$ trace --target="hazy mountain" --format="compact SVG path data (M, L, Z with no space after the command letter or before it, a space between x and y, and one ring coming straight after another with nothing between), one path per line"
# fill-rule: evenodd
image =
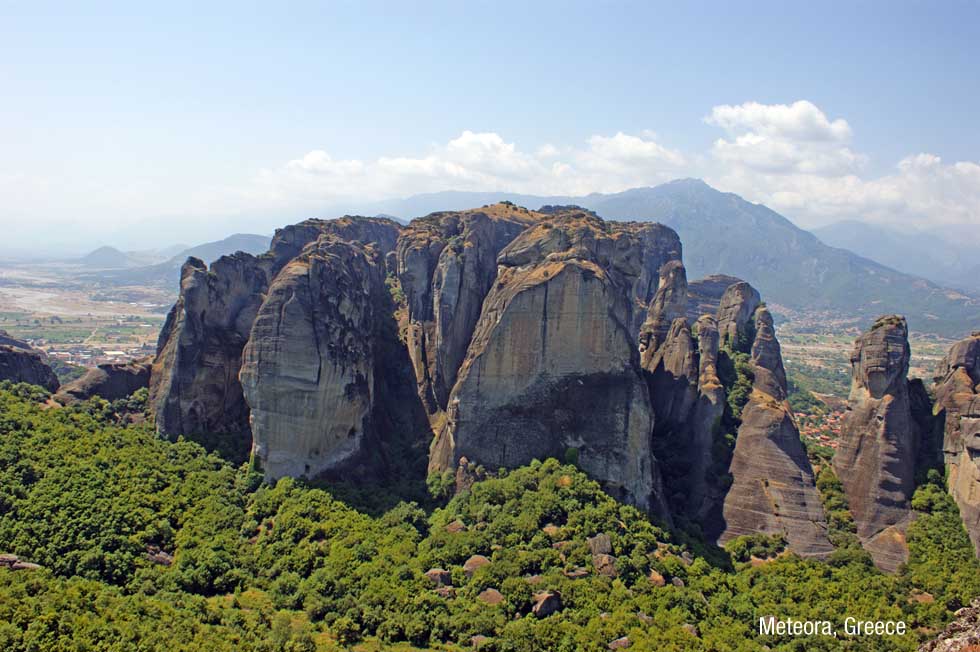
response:
M115 284L145 284L162 285L175 288L178 281L180 268L189 257L199 258L209 264L221 256L241 251L256 255L267 252L271 241L271 236L252 234L235 234L221 240L207 243L184 249L164 262L121 270L108 271L97 274L99 281Z
M428 194L371 205L372 213L383 212L410 218L438 210L454 210L506 200L532 208L545 204L577 204L593 210L607 219L659 221L676 229L683 243L685 264L691 279L718 273L734 274L755 285L779 313L780 308L796 311L827 311L868 320L882 314L894 312L906 315L913 330L961 337L980 326L980 298L941 286L918 275L900 272L845 249L832 247L767 207L747 201L735 194L719 192L700 180L684 179L649 188L639 188L612 194L593 194L581 197L540 196L505 193L448 192Z
M129 267L134 265L134 261L124 252L109 246L103 246L96 249L79 259L78 262L87 267L102 269L117 269Z
M980 267L976 263L976 244L952 239L927 232L906 232L883 225L875 225L857 221L848 220L813 229L813 233L830 246L846 248L882 264L944 284L948 284L969 291L980 291Z

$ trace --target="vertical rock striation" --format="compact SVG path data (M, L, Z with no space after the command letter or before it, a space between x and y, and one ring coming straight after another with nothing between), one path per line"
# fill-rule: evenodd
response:
M251 328L243 353L240 379L250 411L254 453L269 480L281 477L311 477L337 468L354 458L361 450L370 429L370 417L374 399L374 339L378 318L375 313L383 303L384 284L383 261L379 248L348 242L332 235L322 235L282 269L272 283Z
M466 356L448 400L447 421L434 444L430 465L438 470L455 468L461 457L490 468L518 466L535 458L564 457L567 449L576 449L580 466L620 498L667 515L662 500L658 469L649 448L653 416L647 389L641 377L633 330L633 290L644 269L645 237L653 225L608 223L581 209L567 208L551 210L547 218L528 228L499 253L497 278L486 298Z
M910 502L915 486L915 476L920 444L920 426L912 416L912 402L907 375L910 356L907 326L904 318L892 315L879 318L868 332L858 338L851 356L852 384L842 428L841 445L834 459L834 468L844 487L862 545L870 552L877 566L885 571L893 571L909 557L904 533L912 517Z
M961 517L978 554L980 555L980 376L980 331L954 344L939 366L936 379L936 398L935 411L944 418L943 452L948 473L948 489L959 507Z

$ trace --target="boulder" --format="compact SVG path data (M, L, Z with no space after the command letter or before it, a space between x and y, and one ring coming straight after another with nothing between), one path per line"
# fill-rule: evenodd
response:
M610 642L607 646L609 650L617 650L629 648L631 644L631 642L628 636L624 636Z
M592 558L594 567L599 575L607 577L614 578L618 576L618 570L616 566L617 557L607 554L594 554Z
M452 579L451 574L449 571L442 569L434 568L425 572L426 577L437 586L452 586Z
M468 578L470 578L475 574L477 570L491 563L491 561L486 557L482 555L473 555L467 559L463 566L464 571Z
M489 605L498 605L505 601L504 596L497 590L493 588L488 588L478 594L477 599L479 601Z
M949 491L959 507L961 517L978 555L980 555L980 381L980 331L953 345L940 364L935 381L935 410L943 425L943 455L948 474Z
M532 613L538 618L544 618L557 612L562 609L561 595L554 591L544 591L534 594L533 599Z
M655 570L651 570L648 578L651 584L656 587L663 587L666 585L666 581L663 575Z
M604 554L612 554L612 545L610 535L603 533L587 538L587 543L593 555Z

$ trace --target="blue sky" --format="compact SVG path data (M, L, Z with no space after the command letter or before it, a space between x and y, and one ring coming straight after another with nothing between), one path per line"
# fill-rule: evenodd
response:
M191 242L246 228L270 231L285 219L323 213L335 204L451 188L576 193L654 184L679 176L702 176L714 185L766 203L806 226L847 218L894 223L905 228L980 227L980 133L977 127L980 3L611 3L406 3L210 3L207 8L178 3L92 4L3 3L0 9L0 217L13 247L30 248L40 226L50 228L47 243L67 249L106 242L132 247L144 239Z

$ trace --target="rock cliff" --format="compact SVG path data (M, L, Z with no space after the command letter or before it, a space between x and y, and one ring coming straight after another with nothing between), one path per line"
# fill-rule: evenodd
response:
M434 469L453 469L462 457L489 468L518 466L535 458L562 457L573 448L581 467L623 499L665 514L657 466L649 448L653 417L648 392L642 378L633 329L635 285L645 272L653 225L608 223L582 209L558 208L528 228L499 253L497 279L487 295L468 350L448 400L447 419L433 447L431 465Z
M840 448L834 458L834 468L843 485L862 545L870 552L877 566L887 571L893 571L909 557L904 534L912 517L910 503L915 487L915 476L922 432L912 413L912 401L907 375L910 356L907 326L904 318L892 315L879 318L868 332L857 338L851 357L852 381L847 410L843 420Z
M936 381L936 399L935 410L944 420L943 452L948 473L949 491L958 504L964 524L977 551L980 556L980 447L980 331L954 345L939 365Z
M41 386L52 392L56 391L59 386L59 381L54 373L47 363L45 354L35 349L25 342L13 338L5 331L0 330L0 380L6 380L16 383L22 382Z
M342 465L360 452L369 430L374 397L374 352L375 310L381 305L384 288L383 260L379 248L346 241L332 235L322 235L280 270L254 320L242 356L240 380L249 409L254 453L269 480L281 477L312 477Z
M150 403L159 433L171 436L221 436L235 449L247 449L251 446L250 411L239 379L243 350L250 336L253 323L266 298L266 294L279 272L307 246L325 234L353 238L366 243L375 243L382 256L393 248L400 226L388 219L347 217L334 220L309 220L278 230L266 255L254 256L241 252L220 258L208 268L200 259L191 258L182 266L179 299L169 313L161 333L150 379Z
M81 377L61 387L53 399L64 405L79 401L84 401L97 396L109 401L125 398L140 389L149 386L151 360L144 359L125 363L103 364L89 371Z

